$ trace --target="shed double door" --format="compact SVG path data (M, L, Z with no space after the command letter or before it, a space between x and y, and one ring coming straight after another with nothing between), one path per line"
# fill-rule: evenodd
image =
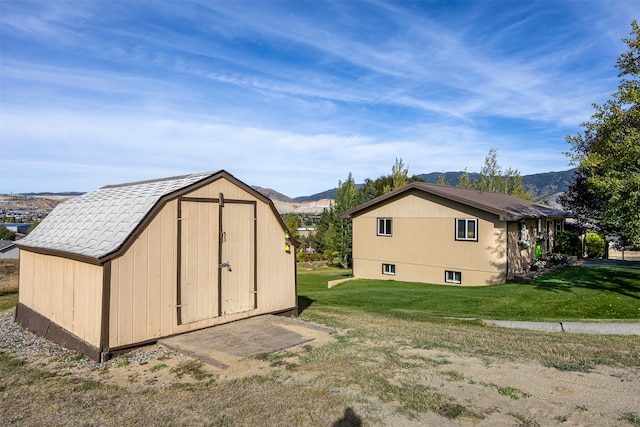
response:
M180 265L178 289L178 324L195 322L237 313L245 312L256 308L256 203L252 201L228 200L221 194L218 199L206 199L182 198L179 202L179 247Z

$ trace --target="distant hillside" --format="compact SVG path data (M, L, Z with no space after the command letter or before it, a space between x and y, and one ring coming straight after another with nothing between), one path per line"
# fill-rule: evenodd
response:
M536 200L553 199L554 196L567 190L567 184L573 180L574 169L564 171L524 175L522 180L523 184L527 190L532 192L535 196ZM332 199L336 188L309 196L298 197L293 200L296 202L309 202L324 199ZM445 183L453 186L457 185L459 177L465 172L460 171L458 172L444 172ZM438 172L434 172L427 174L416 175L428 183L437 183L439 178L442 173ZM471 172L468 179L472 181L479 178L479 174Z
M332 199L334 198L334 194L336 189L334 188L335 189L330 189L323 192L314 194L310 196L305 196L297 197L293 199L296 202L300 203L307 202L316 201L324 199Z
M34 212L43 212L47 213L54 209L59 204L64 201L77 196L71 195L64 195L61 193L48 193L48 195L26 195L14 194L8 195L4 194L0 194L0 211L5 213L11 211Z
M32 192L30 193L20 193L17 195L26 196L44 196L48 197L53 196L72 197L79 196L85 193L81 192L60 192L56 193L52 192L42 192L36 193Z
M573 181L576 168L565 171L541 173L523 176L523 184L527 190L531 191L535 194L538 201L567 191L569 183Z
M536 200L543 200L566 191L568 183L572 181L576 169L571 169L567 171L539 173L540 174L522 175L522 182L524 187L535 195ZM459 177L465 172L444 172L445 181L450 185L455 186L458 182ZM441 173L432 173L428 174L417 175L428 183L437 183ZM479 173L469 173L469 180L473 181L479 178Z
M252 186L252 188L274 201L276 200L293 204L294 200L287 196L274 190L269 188L265 188L258 186Z
M297 197L293 199L272 189L257 186L253 186L254 189L274 201L278 210L282 213L292 212L301 213L318 213L329 206L334 196L335 188L308 196ZM0 195L0 210L28 210L49 212L59 203L70 198L83 194L76 192L54 193L45 192L41 193L29 193L18 195ZM572 181L575 169L565 171L541 173L523 176L523 184L525 188L535 194L536 200L548 200L553 204L558 194L567 191L567 183ZM464 172L444 172L444 179L450 185L456 185L459 178ZM441 173L435 172L427 174L417 175L427 183L437 183ZM468 173L471 182L479 177L479 173ZM363 184L357 184L358 189Z

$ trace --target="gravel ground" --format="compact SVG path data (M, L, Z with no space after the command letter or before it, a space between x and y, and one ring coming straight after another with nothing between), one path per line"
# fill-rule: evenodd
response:
M30 332L14 321L15 309L0 312L0 350L18 358L31 361L43 358L51 358L92 369L108 367L118 363L118 359L112 359L103 364L84 358L78 359L79 353L68 349ZM162 348L155 348L148 350L143 348L127 353L127 360L142 365L161 358L181 358L179 354L171 350Z

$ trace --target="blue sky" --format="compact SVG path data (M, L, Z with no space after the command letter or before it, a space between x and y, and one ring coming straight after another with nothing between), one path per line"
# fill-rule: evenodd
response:
M269 187L292 197L309 195L334 187L351 172L357 182L389 173L396 158L402 158L412 174L462 170L479 171L490 148L497 148L499 165L528 174L570 168L564 136L577 134L593 112L592 103L604 103L618 87L616 59L627 47L620 39L629 36L632 18L640 19L640 0L592 1L288 1L44 1L0 0L0 193L51 191L88 191L110 184L224 169L248 184Z

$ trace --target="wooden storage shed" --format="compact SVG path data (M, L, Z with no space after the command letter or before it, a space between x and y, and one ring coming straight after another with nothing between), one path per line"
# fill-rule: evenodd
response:
M270 199L224 171L219 171L103 187L58 205L33 232L18 243L20 250L20 287L15 320L32 331L85 354L95 360L106 360L111 352L152 342L160 338L267 313L297 315L296 263L294 241L290 241L287 229Z

